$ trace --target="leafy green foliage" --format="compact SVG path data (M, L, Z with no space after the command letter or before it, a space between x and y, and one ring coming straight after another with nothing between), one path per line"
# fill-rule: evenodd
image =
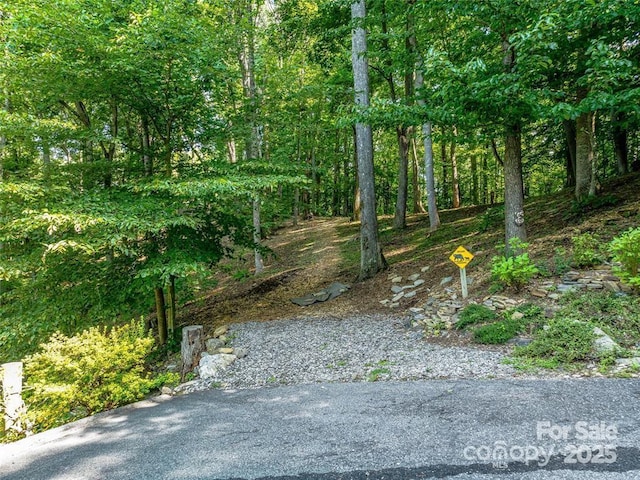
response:
M518 357L542 358L555 360L560 363L569 363L577 361L589 360L594 357L593 344L595 337L592 324L579 322L572 319L558 318L551 321L546 328L539 331L536 338L529 345L517 348L513 354Z
M59 334L53 335L48 343L41 345L41 351L25 359L25 401L34 431L42 431L94 413L113 408L141 399L145 395L165 382L176 381L166 375L152 378L145 371L145 361L155 345L153 338L145 334L142 322L132 322L121 327L117 327L110 330L92 328L72 337Z
M569 213L570 218L578 218L581 216L599 209L617 205L620 201L615 195L607 195L605 196L589 196L584 198L584 199L572 201Z
M593 234L586 232L572 238L573 248L573 263L578 267L589 267L602 262L604 258L600 248L602 244L600 240Z
M624 282L636 288L640 288L640 274L639 270L640 264L640 227L634 229L630 229L613 239L609 245L609 249L613 255L614 262L620 262L621 266L614 268L614 272Z
M523 329L523 324L521 321L510 318L505 318L503 320L479 327L474 331L473 335L476 342L486 344L503 344L516 336Z
M479 217L479 221L478 230L483 233L497 228L503 224L504 220L504 206L500 206L498 207L493 207L489 208Z
M455 329L465 329L467 326L476 324L489 322L496 319L496 312L483 305L471 304L467 306L459 313L458 320L455 325Z
M516 238L512 238L509 242L512 252L523 252L515 255L509 255L495 256L492 260L492 277L499 282L508 287L519 290L531 280L539 271L535 264L531 260L528 254L525 250L528 248L528 244L522 242Z

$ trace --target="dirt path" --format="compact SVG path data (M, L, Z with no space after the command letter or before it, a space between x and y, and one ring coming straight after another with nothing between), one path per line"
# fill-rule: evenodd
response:
M219 274L219 286L206 298L187 307L180 320L182 324L202 324L209 328L226 323L250 321L266 321L281 318L316 315L338 315L347 308L340 298L324 304L317 304L311 307L300 307L290 302L292 298L319 291L337 280L349 284L353 281L348 272L342 270L341 243L354 240L341 238L338 233L338 228L348 224L349 220L344 218L323 218L304 222L281 229L264 243L274 253L265 259L265 270L261 276L236 280L230 275Z

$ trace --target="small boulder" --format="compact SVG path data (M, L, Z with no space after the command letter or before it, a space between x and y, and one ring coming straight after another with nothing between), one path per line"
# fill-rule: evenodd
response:
M213 377L219 372L225 369L235 361L237 357L231 354L216 354L214 355L209 355L201 358L199 365L199 374L201 379L205 379Z
M594 342L595 349L598 353L602 353L613 352L620 348L618 344L609 336L602 330L598 327L594 327L593 333L597 336Z
M227 333L229 327L227 325L223 325L223 326L218 327L214 330L213 337L216 338L220 337Z
M391 288L392 293L397 294L403 291L403 287L402 287L398 285L393 285Z
M414 285L412 286L416 287L421 285L425 283L425 280L421 279L418 279L414 281Z
M421 275L417 273L409 276L408 279L409 281L413 282L419 278L420 276Z
M400 283L402 281L402 277L401 276L397 276L391 279L392 283Z
M224 347L225 343L225 342L217 338L210 338L212 339L208 339L205 343L206 347L206 351L210 354L213 354L217 352L220 348Z

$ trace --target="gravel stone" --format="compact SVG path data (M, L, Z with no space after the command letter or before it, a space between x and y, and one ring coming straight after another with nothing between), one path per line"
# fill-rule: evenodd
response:
M484 378L502 378L518 375L512 367L501 363L505 355L501 352L462 347L445 347L432 344L422 339L422 333L402 327L404 316L360 316L347 319L323 318L303 318L262 322L250 322L230 325L230 332L234 337L233 343L247 349L252 354L235 362L226 369L213 373L211 377L191 385L188 391L202 390L214 386L229 389L243 389L267 386L335 382L368 381L373 370L383 368L390 371L379 380L392 380Z

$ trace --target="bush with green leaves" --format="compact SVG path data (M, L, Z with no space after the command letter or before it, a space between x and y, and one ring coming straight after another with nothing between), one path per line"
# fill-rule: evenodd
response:
M609 248L613 256L613 260L620 263L621 267L614 267L614 272L623 282L636 288L640 288L640 274L639 270L640 264L640 227L630 229L619 236L615 237L609 244Z
M543 329L539 330L534 340L529 345L516 348L514 355L518 357L553 360L563 364L593 359L595 355L593 344L595 339L593 325L567 318L555 318Z
M25 359L25 388L24 399L28 409L27 415L35 432L45 430L102 411L115 408L141 399L152 390L169 381L175 381L166 374L153 377L146 372L145 363L154 346L154 339L145 333L142 321L135 321L107 331L96 327L88 329L73 337L68 337L62 334L54 334L48 343L41 345L41 351Z
M501 256L495 256L492 260L492 269L491 271L493 279L499 282L506 287L512 288L518 291L532 279L540 271L537 267L531 260L526 250L530 245L515 237L509 240L510 251L514 253L506 253Z
M489 322L495 320L497 316L496 312L483 305L475 304L471 304L467 306L459 313L458 320L455 325L455 329L463 329L470 325Z
M479 217L479 221L478 230L483 233L496 228L500 226L504 221L504 206L498 206L489 208Z
M486 344L503 344L513 338L523 330L523 323L517 319L507 318L500 321L496 322L480 327L474 331L474 340L479 343Z
M593 233L586 232L572 238L573 248L573 264L577 267L589 267L601 263L605 258L601 251L601 242Z

